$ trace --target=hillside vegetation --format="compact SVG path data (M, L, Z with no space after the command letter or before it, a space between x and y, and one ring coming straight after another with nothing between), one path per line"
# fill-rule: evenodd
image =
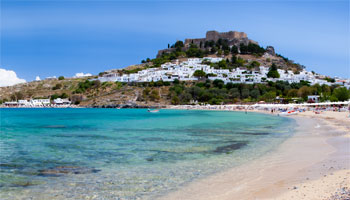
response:
M200 81L194 82L181 82L177 80L171 83L162 81L146 83L130 83L110 82L90 81L86 79L46 80L37 82L33 82L10 87L5 87L1 88L0 93L2 102L12 100L35 98L49 98L54 99L59 97L64 98L70 98L76 104L83 106L97 107L108 106L112 107L122 104L129 104L141 106L156 106L174 104L172 105L199 103L219 104L242 103L248 103L260 101L271 102L275 102L277 96L284 99L280 102L302 102L307 101L307 95L321 95L321 101L342 101L347 100L350 96L350 92L345 88L323 85L317 85L310 86L307 82L303 82L290 84L287 82L268 82L268 84L235 84L229 83L225 84L220 80L211 81L205 78Z

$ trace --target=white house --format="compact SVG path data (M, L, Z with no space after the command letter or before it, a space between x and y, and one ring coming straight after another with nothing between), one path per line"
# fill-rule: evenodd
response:
M318 103L320 100L320 96L318 95L309 95L308 97L308 101L313 101L311 102Z
M70 102L69 99L64 99L58 98L53 100L54 102L54 104L61 105L67 105L71 104L71 100Z
M36 107L45 106L51 105L50 104L50 99L32 99L31 101L30 99L30 104Z
M27 100L18 100L18 105L21 106L30 106L30 102Z

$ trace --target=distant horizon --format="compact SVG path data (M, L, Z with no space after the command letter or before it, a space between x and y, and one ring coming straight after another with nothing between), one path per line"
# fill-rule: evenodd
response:
M186 2L147 1L138 2L106 1L102 2L92 1L87 2L71 1L60 2L56 1L44 2L40 1L32 2L3 0L1 4L1 58L0 68L14 71L19 79L24 79L28 82L34 80L38 75L41 79L52 76L59 76L72 77L77 73L89 73L94 74L111 69L116 69L139 63L148 57L153 59L159 50L167 47L167 45L186 38L204 38L206 31L213 30L221 32L233 31L246 32L249 38L258 42L262 47L273 46L276 52L307 67L306 70L333 77L350 78L349 49L350 40L349 21L349 1L321 1L291 2L273 1L223 2L219 3L208 1L202 2L198 6L198 1Z

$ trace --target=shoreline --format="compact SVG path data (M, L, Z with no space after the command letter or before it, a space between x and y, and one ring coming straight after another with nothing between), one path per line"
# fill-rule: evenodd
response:
M296 131L281 144L262 156L243 164L199 179L195 179L191 182L187 183L178 190L170 190L170 192L157 196L160 199L224 199L306 199L340 199L331 197L333 194L344 192L343 188L346 188L346 193L350 196L350 183L346 183L350 181L350 149L348 145L350 144L350 119L347 112L337 112L323 111L320 115L310 111L306 111L292 116L282 116L295 119L297 123ZM251 112L273 115L278 115L265 110L246 110L248 114ZM245 110L233 110L237 112L244 112ZM231 110L216 110L221 111L233 112ZM217 111L211 109L208 111Z
M318 115L313 114L310 110L297 116L292 116L296 121L298 125L296 132L293 136L289 138L273 151L249 163L197 180L186 185L177 191L171 192L158 199L216 199L220 200L233 199L332 199L335 194L344 193L343 188L346 188L345 193L349 192L350 184L350 148L347 147L350 143L350 118L346 118L347 112L324 112ZM269 111L249 111L270 114Z

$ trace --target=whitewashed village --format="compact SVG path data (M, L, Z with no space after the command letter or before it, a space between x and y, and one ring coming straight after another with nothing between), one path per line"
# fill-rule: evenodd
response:
M280 74L280 78L268 78L269 67L260 66L258 71L241 68L236 68L231 71L228 69L216 69L207 64L202 63L217 63L223 60L223 58L203 57L205 58L190 58L186 61L180 62L177 60L174 62L163 63L160 68L149 68L130 74L124 74L120 75L119 73L111 71L96 79L91 78L91 80L98 80L102 82L120 82L124 83L139 82L158 82L156 81L172 82L176 80L183 81L197 81L202 78L194 76L195 71L200 70L209 75L208 80L214 80L218 79L224 81L225 84L230 82L235 83L249 84L262 83L281 81L285 81L291 83L298 83L301 81L306 81L313 85L317 84L321 85L325 84L330 86L334 84L343 86L349 89L350 87L350 79L342 79L336 78L334 83L324 80L326 76L310 72L304 69L297 74L296 74L291 70L286 70L278 69L278 73ZM71 107L71 101L67 98L58 98L53 100L47 99L36 99L5 102L3 106L10 107ZM309 95L309 99L317 100L318 96ZM49 77L48 79L53 79L53 77Z
M211 80L219 79L226 83L230 82L235 83L251 84L258 83L265 83L269 81L275 82L278 81L286 81L290 83L298 83L301 81L308 81L312 85L317 84L324 85L322 84L330 85L335 84L342 85L348 88L350 87L350 79L336 79L334 83L329 82L325 80L326 76L307 71L304 69L297 74L296 74L291 70L286 70L278 69L278 73L280 74L280 78L268 78L269 67L260 66L258 71L250 70L242 68L236 68L231 71L228 69L216 69L204 63L208 62L213 63L217 63L223 60L222 58L203 57L205 58L190 58L186 61L180 62L177 59L174 63L170 62L162 64L160 68L150 68L139 71L136 73L120 75L118 72L110 72L97 79L103 82L108 82L106 81L115 82L154 82L158 81L173 82L176 78L180 81L197 81L201 78L194 76L194 72L198 70L204 71L208 75L208 79Z

